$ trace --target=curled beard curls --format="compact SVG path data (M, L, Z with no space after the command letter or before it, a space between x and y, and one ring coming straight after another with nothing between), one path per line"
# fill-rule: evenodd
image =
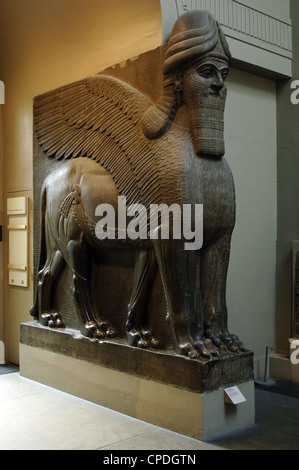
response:
M190 118L194 150L196 154L209 155L220 159L225 154L224 133L224 112L227 93L226 87L216 96L211 93L206 85L197 80L193 80L192 73L190 73L189 78L185 83L184 90L184 100L187 106Z

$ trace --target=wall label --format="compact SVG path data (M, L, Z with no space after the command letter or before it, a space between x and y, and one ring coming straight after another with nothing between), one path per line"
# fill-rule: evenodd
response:
M241 403L246 402L246 399L237 386L233 386L233 387L226 388L224 391L224 399L225 403L231 404L233 405L237 405Z

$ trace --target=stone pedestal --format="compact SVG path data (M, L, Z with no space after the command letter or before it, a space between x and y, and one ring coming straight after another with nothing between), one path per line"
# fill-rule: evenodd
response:
M101 342L84 337L75 330L60 331L42 327L37 322L29 322L21 325L20 362L20 375L152 424L201 440L207 441L233 431L239 430L253 424L255 415L253 369L253 356L250 351L239 355L224 355L217 360L197 361L169 352L159 352L132 348L119 341L105 341ZM239 405L226 404L224 389L236 385L247 400Z

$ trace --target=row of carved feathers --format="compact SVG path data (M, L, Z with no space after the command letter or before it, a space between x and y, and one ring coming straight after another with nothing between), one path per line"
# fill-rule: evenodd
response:
M184 130L174 127L159 139L151 140L144 136L140 122L142 115L152 104L150 100L137 90L125 83L111 76L97 75L37 97L34 103L34 122L37 139L45 155L60 160L65 160L81 156L90 158L98 162L111 174L120 194L126 196L128 204L141 203L147 205L157 203L180 203L181 195L182 165L182 143Z

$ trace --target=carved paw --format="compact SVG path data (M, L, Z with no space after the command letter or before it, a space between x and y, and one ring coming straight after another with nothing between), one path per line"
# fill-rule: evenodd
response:
M236 353L245 351L245 347L244 345L239 339L236 335L231 334L227 331L224 333L215 333L210 329L206 330L206 335L210 340L219 350L233 352L231 353Z
M59 313L55 313L48 312L41 314L41 324L42 324L51 328L64 328L65 326Z
M132 328L131 330L127 331L127 340L129 345L138 347L143 349L152 348L157 349L161 348L159 343L155 338L151 330L146 329L136 329Z
M90 321L85 324L85 328L88 336L98 339L112 338L116 337L116 333L114 329L110 326L110 324L106 322Z
M187 355L190 359L198 359L202 358L206 359L210 359L219 355L218 350L212 343L209 339L199 339L195 341L189 341L180 345L180 351L183 355Z

